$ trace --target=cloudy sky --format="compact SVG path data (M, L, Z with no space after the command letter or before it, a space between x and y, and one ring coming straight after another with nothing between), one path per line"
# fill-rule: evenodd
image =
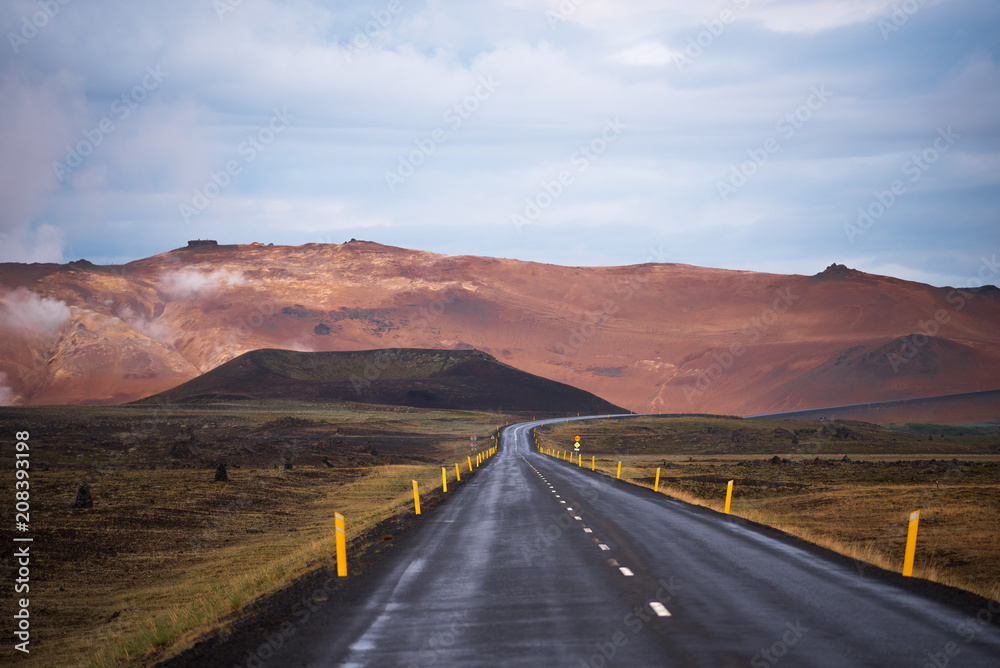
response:
M832 262L938 285L968 285L1000 245L1000 75L1000 5L993 0L407 0L328 2L304 0L89 0L8 0L0 11L4 42L0 52L0 260L124 262L181 246L189 239L290 244L362 239L443 253L489 255L577 265L630 264L653 260L790 273L816 273Z

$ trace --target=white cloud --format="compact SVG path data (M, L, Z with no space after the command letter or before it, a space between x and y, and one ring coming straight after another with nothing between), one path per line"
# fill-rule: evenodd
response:
M650 66L659 67L672 63L677 54L660 44L651 42L634 46L611 56L612 60L631 66Z
M46 76L23 64L13 64L0 70L0 145L4 158L0 162L0 254L0 261L62 262L62 235L51 225L33 225L34 219L45 210L60 185L51 167L53 160L61 160L65 152L65 145L82 138L75 135L82 128L83 108L83 92L76 77L65 70Z
M247 284L242 272L223 269L219 269L206 272L191 268L166 271L160 278L160 284L163 291L174 297L205 297L213 295L220 291Z
M222 20L205 0L178 0L137 10L124 0L70 4L16 59L0 53L0 146L13 157L0 163L0 201L11 202L0 224L0 260L61 260L64 239L74 258L129 260L184 244L178 207L235 159L241 170L197 219L199 234L227 242L300 243L328 235L337 241L354 236L425 249L539 259L565 257L555 230L587 225L577 244L593 246L609 265L631 260L618 229L625 223L647 230L650 238L676 246L678 261L710 255L714 264L739 263L742 255L780 262L774 219L802 232L797 252L809 259L856 252L843 243L840 225L944 125L954 125L964 139L919 185L930 203L906 218L914 244L939 247L946 220L929 212L950 208L971 230L942 242L963 254L998 241L995 222L969 210L996 208L998 69L989 55L997 19L974 4L927 1L885 45L876 26L901 0L514 0L406 2L388 27L349 60L342 49L385 3L262 0L240 3ZM551 208L526 237L514 234L508 216L612 116L630 123L628 134ZM828 84L836 94L727 206L721 206L714 184L775 132L775 122L805 102L812 85ZM58 189L49 165L108 113L111 100L139 83L146 65L159 65L170 75ZM469 95L481 75L503 83L396 192L388 192L383 176L442 123L442 112ZM239 144L265 126L274 108L287 106L295 120L249 163L238 152ZM724 9L735 17L692 65L679 72L671 53L719 20ZM175 276L165 287L190 297L233 285L194 273ZM729 256L717 255L725 242L720 228L757 229ZM4 35L34 3L24 0L0 24ZM817 224L809 200L818 197L831 211ZM546 11L564 12L566 20L551 27Z
M62 263L64 259L64 236L62 230L54 225L46 224L40 224L34 227L17 225L9 232L0 232L0 262L51 263Z
M17 393L12 388L7 385L8 379L6 372L0 372L0 406L10 406L15 405L18 398Z
M0 298L0 326L15 329L28 329L38 333L52 334L62 326L72 315L69 306L61 300L49 297L41 297L35 293L24 288L17 288Z

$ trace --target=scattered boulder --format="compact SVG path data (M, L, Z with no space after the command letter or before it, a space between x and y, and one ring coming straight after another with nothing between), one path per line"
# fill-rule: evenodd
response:
M220 461L216 469L215 474L215 481L228 481L228 476L227 469L226 465L224 461Z
M85 481L80 483L78 488L76 497L72 505L73 508L92 508L93 506L92 492L88 483Z
M287 470L292 470L293 468L293 464L290 456L286 456L284 462L284 469Z
M329 460L327 456L322 457L322 463L327 467L333 467L333 465Z

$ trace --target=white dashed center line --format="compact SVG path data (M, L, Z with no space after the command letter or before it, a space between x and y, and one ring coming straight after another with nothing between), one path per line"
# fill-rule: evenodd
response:
M607 551L611 549L606 545L602 543L598 545L600 546L598 547L603 551Z
M663 604L657 601L650 601L649 605L656 615L662 617L668 617L672 614L667 610Z
M583 528L583 531L587 533L592 533L592 530L589 528L585 528L587 527Z
M620 572L624 575L624 576L629 577L633 576L634 574L629 568L625 567L619 567Z

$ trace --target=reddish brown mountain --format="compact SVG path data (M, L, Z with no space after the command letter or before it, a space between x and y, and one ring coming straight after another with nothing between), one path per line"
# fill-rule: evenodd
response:
M593 392L604 399L637 411L749 414L1000 389L1000 291L991 286L972 293L865 274L836 265L815 276L789 276L664 264L600 268L577 268L489 258L439 255L354 241L341 245L310 244L298 247L197 245L119 266L95 266L83 261L66 265L0 264L0 370L0 400L19 403L125 402L173 387L252 349L271 348L320 351L408 348L479 349L519 369Z

